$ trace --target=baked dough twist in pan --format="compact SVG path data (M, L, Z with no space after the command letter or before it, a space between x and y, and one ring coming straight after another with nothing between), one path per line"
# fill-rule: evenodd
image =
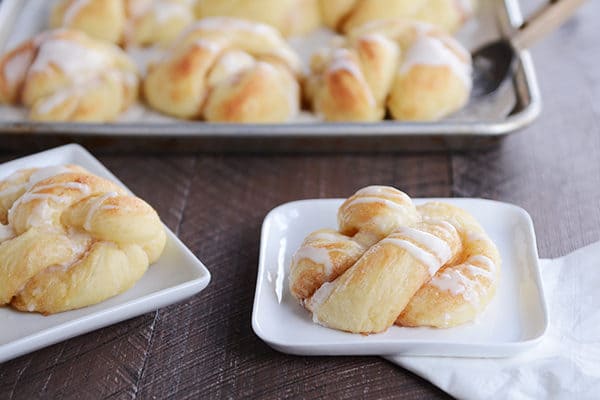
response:
M299 112L299 85L297 81L300 71L300 62L298 57L275 29L267 25L230 18L206 18L190 27L161 61L150 66L144 85L144 94L150 106L164 113L182 118L197 119L220 122L255 122L260 123L288 121Z
M98 122L113 121L138 98L138 76L135 64L119 47L106 42L93 39L81 32L65 30L55 30L42 33L27 41L0 58L0 104L22 104L30 109L30 118L34 120L49 121L71 121Z
M295 254L290 269L290 291L312 313L314 321L332 328L357 333L376 333L384 331L395 323L404 326L427 326L445 328L473 321L492 299L499 279L500 257L495 246L475 219L464 210L444 203L434 202L415 207L405 194L392 188L375 186L362 189L344 203L338 211L339 231L321 230L310 234Z
M388 113L396 120L419 121L437 120L462 108L468 100L472 84L470 54L455 39L431 26L406 20L389 19L369 23L350 32L346 38L314 54L311 61L311 71L306 83L306 92L315 112L330 121L379 121Z
M325 23L331 28L345 33L367 22L390 18L401 18L415 20L432 24L448 32L453 32L460 28L473 15L476 4L476 0L321 0L322 13Z
M144 201L125 192L120 186L90 173L78 166L66 166L21 170L0 182L0 305L10 305L20 310L50 314L83 307L97 303L128 290L144 273L150 264L157 260L163 251L166 239L164 228L156 212Z
M195 10L198 18L221 16L240 18L268 24L276 28L285 36L303 35L317 28L321 23L319 0L201 0L197 0Z
M144 46L157 44L162 45L169 44L190 24L194 21L193 8L193 0L59 0L53 8L50 17L50 27L55 28L67 28L80 30L95 38L106 40L116 44Z

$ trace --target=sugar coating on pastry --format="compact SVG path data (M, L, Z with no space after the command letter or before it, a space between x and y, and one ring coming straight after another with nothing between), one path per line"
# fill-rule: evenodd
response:
M447 32L455 32L467 21L473 17L477 2L473 0L344 0L321 0L321 8L324 21L331 28L345 33L368 22L391 18L400 18L429 23Z
M132 60L119 48L109 43L93 39L81 32L65 30L55 30L42 33L0 57L0 103L24 105L30 109L30 119L47 121L69 121L102 122L114 120L137 99L138 79L137 70Z
M364 334L381 332L393 325L447 328L473 321L487 306L493 297L500 277L500 258L497 248L476 220L464 210L446 203L432 202L416 207L406 194L391 187L374 186L362 189L345 201L338 211L338 230L322 230L311 233L293 257L290 269L289 281L291 294L312 313L314 321L325 326L345 331Z
M144 201L129 194L119 186L107 180L91 174L80 166L66 165L21 170L0 181L0 305L9 305L19 310L51 314L92 305L124 292L139 280L150 264L157 260L164 249L166 238L164 228L156 212Z
M472 86L472 74L471 55L455 39L430 25L404 20L388 19L368 23L349 32L347 38L315 53L311 60L311 71L305 85L307 96L315 112L330 121L379 121L388 113L396 120L417 121L437 120L459 110L467 103Z
M149 105L159 111L176 117L221 122L284 122L293 118L299 111L299 88L300 60L283 38L275 29L267 25L231 18L214 17L202 20L191 26L161 60L150 66L144 85L144 95Z
M202 18L224 16L250 20L267 24L276 28L285 36L304 35L317 28L321 23L319 0L254 0L250 1L240 0L197 0L195 8L197 17Z
M171 42L190 24L194 21L193 8L194 0L59 0L53 7L50 18L50 27L55 28L67 28L80 30L95 38L109 41L116 44L143 46L152 45L164 45Z

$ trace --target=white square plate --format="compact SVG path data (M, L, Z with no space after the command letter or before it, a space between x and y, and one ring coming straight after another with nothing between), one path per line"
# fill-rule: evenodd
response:
M344 200L338 199L293 201L276 208L267 215L263 225L258 275L252 321L254 332L272 347L282 352L305 355L402 355L480 357L504 357L513 355L533 346L540 341L548 326L547 312L541 284L535 235L531 219L526 211L513 205L483 199L416 199L416 204L430 200L440 200L463 208L475 216L498 246L502 259L502 275L496 296L476 322L452 329L412 328L392 327L383 333L366 336L333 330L313 323L310 313L301 307L290 294L288 287L288 270L292 255L310 232L322 228L336 228L337 210Z
M165 227L167 231L167 243L164 252L158 261L149 267L148 271L136 285L126 292L96 305L77 310L46 316L38 314L19 312L7 307L0 308L0 362L4 361L75 336L134 317L182 300L199 292L207 286L210 280L210 272L175 235ZM71 144L16 160L0 165L0 180L19 169L72 163L80 165L95 174L125 186L96 159L81 146Z

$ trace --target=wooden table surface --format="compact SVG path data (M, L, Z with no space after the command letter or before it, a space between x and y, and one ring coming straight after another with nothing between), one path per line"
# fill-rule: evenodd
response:
M209 268L213 278L207 290L187 301L55 345L0 365L0 399L69 398L315 398L323 396L335 398L447 398L446 394L420 378L377 357L295 357L273 351L253 333L250 322L257 270L260 225L267 212L278 204L302 198L345 197L364 185L379 184L395 185L415 197L439 196L482 197L515 203L531 212L537 232L541 257L555 257L600 239L600 28L600 1L590 1L572 20L533 50L544 100L544 111L535 125L509 137L493 151L466 154L262 155L192 154L188 155L96 154L100 160L141 197L153 205L164 220ZM26 148L20 153L0 153L0 162L28 154Z

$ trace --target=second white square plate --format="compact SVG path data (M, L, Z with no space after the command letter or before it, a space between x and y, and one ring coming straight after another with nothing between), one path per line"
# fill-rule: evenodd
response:
M4 361L75 336L137 316L182 300L199 292L207 286L210 280L210 273L206 268L178 238L167 228L167 241L165 249L159 260L150 266L145 275L129 290L124 293L93 306L48 316L37 314L20 312L7 307L0 308L0 362ZM79 145L68 145L5 163L0 166L0 180L19 169L68 164L76 164L99 176L106 178L125 187L122 183L88 152Z
M336 228L337 210L344 200L338 199L292 201L276 208L267 215L263 224L258 275L252 319L252 325L256 334L275 349L287 353L305 355L401 355L475 357L504 357L516 354L535 345L540 341L548 326L547 311L540 278L535 234L530 216L522 209L514 205L481 199L415 199L417 204L432 200L440 200L463 208L475 216L498 246L502 259L502 276L495 298L475 323L449 329L391 327L387 332L367 336L342 332L315 324L310 315L290 294L288 286L288 271L292 256L310 232L323 228Z

